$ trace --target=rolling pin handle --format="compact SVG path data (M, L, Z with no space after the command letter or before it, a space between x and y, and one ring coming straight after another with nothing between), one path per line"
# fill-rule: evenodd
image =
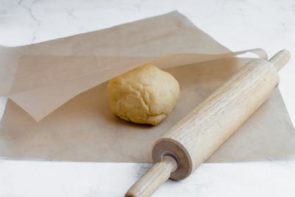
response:
M160 185L168 180L172 172L174 172L177 168L177 162L174 157L169 155L164 155L166 156L163 156L161 161L153 165L153 167L132 186L128 191L125 196L126 197L147 197L151 196L154 191L157 190Z
M272 92L274 87L278 84L278 76L276 70L279 71L289 60L291 56L289 50L281 50L272 57L269 61L276 69L275 71L266 61L254 61L249 63L217 90L186 117L172 128L154 147L155 155L159 154L155 161L161 160L153 166L145 175L130 188L124 197L148 197L163 183L179 170L186 169L190 173L202 163L207 158L227 139L236 131L238 127L242 124L256 111L258 107L262 105ZM174 153L177 151L188 155L187 165L181 165L185 157L176 157L183 160L179 160L172 155L161 155L166 151ZM244 99L244 95L250 95L256 94L257 99ZM210 119L215 120L219 120L218 126L208 121ZM185 123L186 127L183 126Z
M291 55L289 51L285 49L283 50L282 50L277 53L271 58L270 59L269 61L274 65L278 72L283 66L285 66L287 64L290 59Z

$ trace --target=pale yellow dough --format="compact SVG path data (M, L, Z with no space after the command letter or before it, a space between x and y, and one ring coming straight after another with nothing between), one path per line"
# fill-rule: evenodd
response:
M127 121L130 121L135 123L156 125L166 118L169 113L173 110L179 97L180 91L179 85L177 81L170 73L166 72L151 64L148 64L138 67L111 80L109 82L107 87L109 106L112 112L119 117Z

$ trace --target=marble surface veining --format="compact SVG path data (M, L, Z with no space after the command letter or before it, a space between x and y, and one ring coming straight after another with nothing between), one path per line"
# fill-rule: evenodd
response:
M201 28L223 44L233 50L237 50L260 47L265 49L271 55L283 48L289 49L295 55L295 1L291 0L284 0L280 1L272 0L224 0L220 1L216 0L205 1L195 0L165 0L161 1L153 0L146 1L138 0L101 0L97 1L93 0L84 1L80 0L74 0L70 1L62 0L0 0L0 45L12 46L28 44L95 30L151 16L160 14L174 10L178 10L191 19L197 26ZM294 57L286 68L280 72L281 78L280 88L285 102L293 122L295 122L295 92L292 87L295 82L294 74L295 70L294 61Z
M270 55L283 48L289 49L294 57L295 51L295 1L291 0L278 1L274 0L211 0L207 1L195 0L165 0L161 1L153 0L85 0L0 0L0 45L9 46L23 45L95 30L163 13L174 10L178 10L191 19L194 23L230 49L237 50L260 47L265 49ZM0 162L0 197L18 196L22 197L43 196L57 197L64 196L81 196L85 197L100 196L120 196L146 169L149 165L141 164L86 163L26 162L4 161ZM285 196L290 197L295 195L295 165L294 161L279 162L244 163L226 164L205 164L193 176L179 183L170 182L161 188L155 196L255 196ZM295 79L294 59L280 72L281 80L280 88L292 120L295 123L295 93L294 89ZM0 98L0 116L4 108L5 98Z

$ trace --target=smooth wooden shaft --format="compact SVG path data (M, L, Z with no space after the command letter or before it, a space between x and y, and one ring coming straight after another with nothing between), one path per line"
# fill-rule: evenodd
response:
M170 156L164 156L161 161L157 163L142 177L129 189L125 196L128 197L148 197L163 183L169 179L171 173L177 168L177 164L174 158Z
M129 190L126 196L137 196L144 197L149 196L164 182L169 178L179 180L189 176L197 167L214 153L265 101L266 101L279 81L277 71L281 69L288 61L290 57L290 53L286 50L282 50L272 57L269 62L261 59L254 60L241 68L241 70L232 77L206 99L189 114L167 132L158 140L153 148L152 158L156 164ZM162 157L167 154L172 156Z
M282 50L277 53L271 58L270 59L269 61L274 65L278 72L284 65L286 65L287 64L291 57L291 55L289 51L287 50Z
M271 63L264 60L256 59L245 65L234 75L198 106L194 110L175 125L159 139L153 149L153 157L155 162L157 162L161 154L165 152L176 155L180 167L172 174L172 179L182 179L190 175L196 168L213 154L240 126L268 99L278 82L278 76L276 68Z

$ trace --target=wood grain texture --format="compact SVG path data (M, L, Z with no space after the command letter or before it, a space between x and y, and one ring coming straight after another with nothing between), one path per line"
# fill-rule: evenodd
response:
M166 155L167 156L163 156L161 161L155 164L143 177L131 187L125 196L128 197L134 197L138 196L143 197L147 197L151 194L163 183L168 180L172 172L176 170L177 166L177 162L176 161L173 157Z
M189 114L166 133L157 141L153 149L153 159L156 164L128 191L127 196L149 196L164 182L168 179L168 174L170 174L170 178L176 180L182 179L190 175L198 166L212 155L266 100L267 100L278 83L279 79L277 71L289 61L290 54L287 50L282 50L275 55L268 61L260 59L254 60L247 64L238 72L206 99ZM176 170L172 169L173 157L177 161L177 166ZM162 158L170 158L166 164Z
M276 69L272 64L263 60L255 60L245 66L222 86L218 89L187 116L179 122L169 131L157 141L153 153L153 157L157 162L166 151L171 152L166 148L170 146L177 147L173 149L173 154L175 154L181 167L172 174L172 179L181 179L187 176L211 155L215 152L219 146L225 142L250 116L259 107L265 102L278 82L278 77ZM182 149L180 157L178 152ZM185 157L182 156L184 151Z

